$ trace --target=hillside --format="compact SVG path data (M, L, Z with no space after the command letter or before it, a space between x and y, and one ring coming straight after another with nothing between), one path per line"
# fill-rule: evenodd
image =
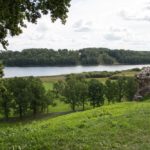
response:
M18 123L14 124L0 123L0 146L2 150L8 149L12 149L31 150L35 149L46 150L86 150L111 150L136 150L149 150L150 148L150 101L144 102L132 102L115 104L94 109L83 112L79 112L67 115L45 120L35 121L28 123Z
M150 62L150 52L148 51L141 51L121 50L113 50L105 48L84 48L86 49L75 50L77 51L71 50L69 50L65 49L56 51L52 49L27 49L20 52L18 51L0 51L0 61L2 61L3 62L5 66L58 66L85 65L89 65L110 64L149 64Z

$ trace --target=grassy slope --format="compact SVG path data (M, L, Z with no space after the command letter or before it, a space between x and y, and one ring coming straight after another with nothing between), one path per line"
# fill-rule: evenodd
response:
M79 112L47 120L35 121L31 123L24 124L20 123L14 124L0 124L0 148L5 150L11 148L18 149L16 148L31 150L37 149L42 150L79 150L116 150L149 150L150 148L150 102L144 102L138 103L134 102L129 103L123 103L106 106L83 112Z

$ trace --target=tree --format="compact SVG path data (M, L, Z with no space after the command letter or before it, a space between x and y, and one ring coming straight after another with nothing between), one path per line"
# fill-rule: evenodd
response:
M70 104L71 107L74 112L76 110L76 106L78 106L80 101L78 100L80 100L79 97L80 99L79 94L79 80L77 80L77 78L73 75L71 76L70 77L66 79L65 86L63 93L64 99L65 97L64 101L69 104Z
M53 90L53 92L56 98L59 98L62 94L63 96L63 92L65 87L65 83L61 80L57 81L59 82L54 83Z
M117 97L116 98L117 93L116 86L117 88L116 84L117 85L114 81L112 81L109 79L108 79L105 84L105 95L108 101L108 103L113 102L115 101Z
M4 74L3 73L3 66L0 62L0 78L2 78Z
M9 84L7 80L0 80L0 86L1 84L0 89L0 107L2 111L2 115L3 113L6 120L8 119L12 104L12 95L9 90Z
M121 102L123 97L125 96L125 90L126 86L125 88L126 84L126 78L124 77L120 77L116 82L116 86L117 90L116 88L117 94L116 98L118 102Z
M37 19L42 17L42 15L46 15L50 13L52 22L56 21L58 18L62 21L63 25L66 21L68 9L70 5L70 0L17 0L19 1L13 0L0 0L0 42L5 49L8 45L8 41L6 39L7 35L10 33L11 37L12 36L18 35L22 33L22 27L26 27L25 21L27 21L33 23L37 23Z
M99 106L104 104L104 98L103 97L104 93L103 88L103 84L99 82L99 81L95 79L91 79L89 82L89 89L88 87L89 98L93 107Z
M138 83L137 83L136 79L131 77L132 78L128 78L126 82L125 93L125 95L128 101L129 99L129 101L133 100L133 99L138 87Z
M15 102L14 109L21 119L22 119L23 115L25 115L27 112L27 110L29 106L28 87L28 83L26 79L24 78L16 78L18 77L11 79L9 81L10 83L10 87L11 91L13 94Z
M46 92L40 79L38 78L31 77L27 79L28 84L27 89L28 87L28 95L29 103L30 107L33 112L33 115L35 115L39 112L41 111L44 112L44 111L47 107L49 102L49 98L46 94Z
M82 110L85 110L85 104L88 99L88 83L83 79L81 79L80 81L79 79L78 88L79 100L82 105Z

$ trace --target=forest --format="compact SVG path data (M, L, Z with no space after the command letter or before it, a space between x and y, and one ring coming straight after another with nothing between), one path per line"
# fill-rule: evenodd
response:
M0 59L6 67L7 66L55 66L59 66L86 65L90 65L109 64L149 64L150 62L150 52L148 51L141 51L121 50L113 50L105 48L84 48L86 49L75 50L77 51L73 50L64 49L60 50L60 49L56 51L52 49L26 49L20 52L18 51L0 51Z

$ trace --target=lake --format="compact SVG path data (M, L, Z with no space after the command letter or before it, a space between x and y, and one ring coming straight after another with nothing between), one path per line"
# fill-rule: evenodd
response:
M51 76L67 74L74 73L90 72L95 71L120 71L130 69L136 68L140 68L148 66L150 66L150 65L101 65L97 66L78 66L60 67L5 67L4 70L4 76L5 78L12 77L16 77L33 76Z

